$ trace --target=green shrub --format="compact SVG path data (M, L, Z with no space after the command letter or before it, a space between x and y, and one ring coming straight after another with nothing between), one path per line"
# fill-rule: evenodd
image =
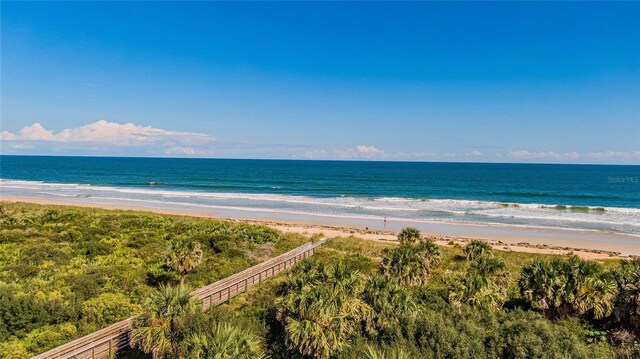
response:
M410 227L406 227L402 229L398 235L398 240L399 240L401 244L414 244L420 241L421 235L419 230L415 228Z
M76 337L77 331L76 327L73 324L67 323L50 326L45 326L34 330L27 335L24 340L26 344L26 349L32 353L39 353L63 344L71 340Z
M32 357L26 348L24 343L16 339L14 339L4 342L0 342L0 358L13 359L28 359Z
M583 260L575 256L570 259L553 259L549 261L535 261L523 268L518 283L522 296L535 308L543 311L550 317L564 317L570 315L593 315L597 320L612 313L617 292L615 283L603 269L601 265L595 262Z
M476 260L478 257L483 256L491 255L493 251L491 245L484 241L480 240L473 240L465 246L464 251L467 259L471 261Z
M127 317L138 308L137 303L160 284L177 281L178 277L168 273L164 268L169 238L184 237L202 244L202 269L185 275L185 281L195 286L205 285L242 270L259 261L300 245L309 240L301 236L288 236L284 244L278 243L282 235L277 231L263 226L207 219L164 215L139 212L9 203L3 203L0 215L0 342L5 350L18 352L28 350L30 355L52 343L76 337L88 331ZM67 330L64 324L70 324L81 329L75 332ZM210 247L209 239L218 246L225 246L223 251ZM127 293L128 302L120 295L115 293ZM261 258L253 258L253 252L260 253ZM226 239L228 243L220 243L219 239Z
M82 304L81 315L81 320L83 332L90 332L115 323L119 321L130 317L141 312L142 308L140 305L132 303L128 297L119 293L104 293L95 298L89 299Z

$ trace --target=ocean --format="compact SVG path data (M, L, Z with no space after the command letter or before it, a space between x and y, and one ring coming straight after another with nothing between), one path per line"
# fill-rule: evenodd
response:
M279 160L140 158L17 156L2 155L0 159L0 196L53 199L62 198L101 203L122 203L145 207L177 208L218 211L222 210L257 211L350 219L402 221L409 224L438 222L476 224L489 224L586 230L640 236L640 166L532 164L442 163Z

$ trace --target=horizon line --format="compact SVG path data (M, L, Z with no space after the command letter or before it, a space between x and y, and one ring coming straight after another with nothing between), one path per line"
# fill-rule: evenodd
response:
M205 160L240 160L263 161L272 161L327 162L369 162L392 163L423 163L446 164L502 164L525 165L564 165L587 166L640 166L640 163L636 164L608 163L568 163L546 162L493 162L471 161L430 161L408 160L387 160L365 159L315 159L309 158L305 159L297 158L246 158L224 157L190 157L168 156L128 156L106 155L64 155L42 154L4 154L0 153L0 157L4 156L11 157L63 157L92 158L151 159L182 159Z

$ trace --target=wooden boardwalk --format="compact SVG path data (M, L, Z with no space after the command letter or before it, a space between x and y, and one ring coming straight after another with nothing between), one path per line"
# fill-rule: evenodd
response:
M247 291L248 289L290 267L313 254L315 249L327 240L323 239L315 243L309 243L290 251L206 286L193 291L192 294L202 300L205 309L225 302L237 295ZM119 350L129 346L129 336L134 318L129 318L70 342L33 357L32 359L97 359L110 358Z

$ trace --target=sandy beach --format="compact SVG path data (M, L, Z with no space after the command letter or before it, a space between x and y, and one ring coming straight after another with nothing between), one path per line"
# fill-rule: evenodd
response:
M546 232L542 235L537 236L533 233L519 233L509 236L509 229L503 229L504 233L486 230L466 226L457 230L461 235L451 235L423 230L423 234L433 239L437 244L445 246L462 245L473 239L481 239L486 241L498 250L561 255L570 255L574 254L582 258L596 260L619 258L626 258L640 255L640 243L637 238L630 238L626 241L608 241L598 242L581 240L581 234L575 233L573 239L570 233L559 233L555 236ZM52 205L62 205L111 209L144 211L156 213L221 219L249 223L263 224L281 231L301 233L311 236L320 234L328 238L351 236L377 241L395 241L398 229L379 229L361 224L330 223L321 223L303 218L290 220L275 220L267 214L260 214L261 218L257 218L254 213L250 218L211 213L202 211L181 209L153 208L128 204L111 204L89 203L59 199L24 198L3 196L0 201L7 202L19 202Z

